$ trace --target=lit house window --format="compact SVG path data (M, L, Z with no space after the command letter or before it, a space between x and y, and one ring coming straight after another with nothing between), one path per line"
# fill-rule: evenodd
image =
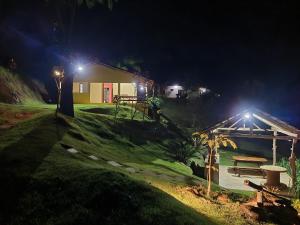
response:
M80 83L79 86L79 93L88 93L88 83Z

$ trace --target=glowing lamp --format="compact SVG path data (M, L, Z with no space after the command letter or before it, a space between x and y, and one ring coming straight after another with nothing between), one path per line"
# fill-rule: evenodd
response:
M55 70L54 73L55 76L60 76L61 74L61 72L57 70Z
M64 70L63 68L59 66L55 66L54 68L53 66L52 74L55 79L62 79L64 76Z
M251 118L251 114L249 113L245 113L244 116L245 119L250 119Z
M79 65L77 67L78 72L79 71L83 71L83 66Z

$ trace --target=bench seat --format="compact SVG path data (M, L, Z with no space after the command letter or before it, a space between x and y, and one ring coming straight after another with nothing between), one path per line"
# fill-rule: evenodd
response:
M233 166L228 168L229 169L234 169L232 170L236 173L234 174L238 174L238 176L240 176L242 171L244 171L259 172L264 178L265 176L265 174L263 170L257 167L249 167L237 166Z

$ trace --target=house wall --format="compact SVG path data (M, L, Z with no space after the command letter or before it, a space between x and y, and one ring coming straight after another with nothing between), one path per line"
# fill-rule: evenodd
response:
M73 85L73 93L79 93L79 83L78 82L74 82Z
M73 93L73 100L75 104L86 104L90 103L90 94L88 93Z
M135 83L145 83L149 80L133 73L122 70L105 65L99 64L93 64L87 66L84 70L79 73L75 74L74 78L73 89L73 93L74 103L103 103L103 83L112 83L112 96L118 95L131 96L137 96L137 91ZM80 93L80 83L88 83L88 93ZM83 89L86 90L86 88Z
M103 101L103 83L90 83L90 103L102 103Z
M171 86L167 86L165 89L165 97L170 98L177 98L177 94L178 94L180 90L184 90L185 89L181 86L177 85L173 85Z
M74 78L75 83L76 82L82 82L87 81L97 83L97 82L108 83L130 83L137 82L141 77L129 72L115 68L112 67L99 64L94 64L96 65L91 65L87 67L81 72L76 74Z
M126 96L136 96L137 93L135 84L133 83L121 83L120 86L120 95L123 96L121 95Z
M79 104L98 103L102 103L103 101L103 83L97 83L95 82L89 83L88 93L80 93L79 90L80 83L78 82L74 82L73 85L73 99L75 104ZM137 95L137 91L135 83L114 83L112 84L113 90L113 96L117 95L130 96L135 96Z
M113 96L118 95L120 95L119 90L119 83L113 83Z
M82 93L79 92L80 87L79 89L80 83L78 82L74 82L73 85L73 100L75 104L81 103L82 104L86 104L90 103L90 100L89 87L87 91L88 92Z

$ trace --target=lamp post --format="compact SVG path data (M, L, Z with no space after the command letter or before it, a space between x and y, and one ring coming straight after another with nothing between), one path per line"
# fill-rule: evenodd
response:
M55 115L57 119L58 112L60 108L61 100L62 83L64 78L64 71L63 67L59 66L54 66L53 69L52 74L56 83L57 91L57 106L55 114Z

